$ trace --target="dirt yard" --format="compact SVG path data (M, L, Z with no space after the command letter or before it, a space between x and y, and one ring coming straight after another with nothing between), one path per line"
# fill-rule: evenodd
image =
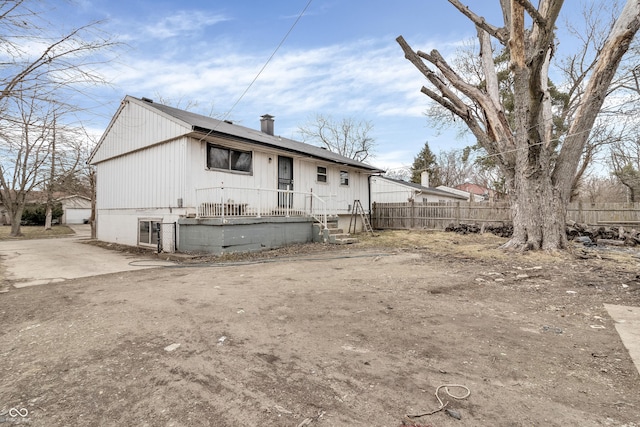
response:
M420 232L390 232L347 247L307 245L250 256L191 260L175 267L137 271L69 281L60 284L10 290L0 295L1 346L0 423L51 426L399 426L640 426L640 378L602 303L640 306L640 252L577 249L569 255L506 254L497 249L503 238ZM466 386L471 394L460 401L446 395L443 387L438 395L448 404L443 410L413 419L405 415L437 411L436 388L447 383ZM466 395L464 387L449 387L451 394Z

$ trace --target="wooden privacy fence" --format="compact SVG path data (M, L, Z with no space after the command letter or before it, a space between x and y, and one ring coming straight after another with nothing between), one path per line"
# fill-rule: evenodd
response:
M373 203L371 215L373 228L380 229L443 229L451 224L470 223L497 225L511 223L512 216L509 204L504 202L499 203L477 202L421 203L410 202L406 203ZM589 225L634 225L640 228L640 203L610 203L596 204L580 202L569 203L567 214L567 220Z

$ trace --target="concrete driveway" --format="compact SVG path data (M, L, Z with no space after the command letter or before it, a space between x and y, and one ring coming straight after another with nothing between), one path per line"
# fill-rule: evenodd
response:
M43 239L0 241L0 262L2 266L0 273L4 272L1 285L10 284L16 288L60 282L69 279L95 276L104 274L173 265L172 262L156 260L108 250L81 242L90 237L90 230L88 225L71 226L76 233L74 237Z

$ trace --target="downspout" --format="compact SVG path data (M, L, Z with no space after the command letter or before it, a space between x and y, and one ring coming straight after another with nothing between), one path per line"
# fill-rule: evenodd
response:
M369 208L370 222L371 220L371 211L372 207L371 194L371 179L373 175L370 174L368 177L368 210Z
M368 177L368 199L369 219L369 223L372 224L372 207L371 186L371 178L375 175L371 174ZM379 174L374 176L381 176L380 172Z

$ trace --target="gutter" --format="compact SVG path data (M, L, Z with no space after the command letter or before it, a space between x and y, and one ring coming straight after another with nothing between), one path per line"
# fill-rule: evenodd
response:
M206 133L205 137L200 140L207 141L206 137L216 137L233 141L266 147L267 147L273 150L277 150L288 153L294 153L300 156L308 157L332 163L337 165L346 166L359 169L366 170L370 173L381 173L385 172L370 165L347 163L334 159L318 156L311 153L284 147L266 142L217 131L213 131L197 126L192 126L192 131L196 133L196 135L190 134L188 135L195 137L202 133ZM353 160L351 159L345 158L345 160ZM337 153L331 153L335 155Z

